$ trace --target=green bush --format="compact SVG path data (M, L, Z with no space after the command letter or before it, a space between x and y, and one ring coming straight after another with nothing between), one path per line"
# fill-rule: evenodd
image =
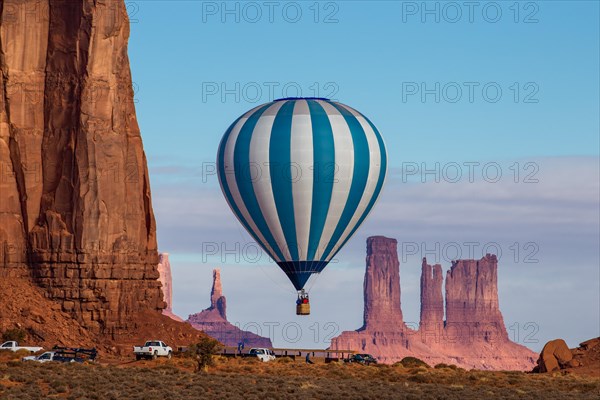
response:
M197 343L190 345L188 350L187 355L196 359L197 365L196 372L204 371L203 372L208 371L208 367L214 365L214 361L213 356L219 352L222 348L222 344L218 341L210 337L206 336Z

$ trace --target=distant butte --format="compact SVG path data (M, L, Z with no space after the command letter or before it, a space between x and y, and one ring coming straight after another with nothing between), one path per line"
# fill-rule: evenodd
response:
M195 328L218 340L227 346L237 346L239 342L244 342L244 347L272 347L271 340L248 331L244 331L228 322L226 314L226 299L223 294L220 273L220 269L213 269L213 283L211 293L211 302L210 307L198 313L190 315L187 321Z
M498 302L497 279L497 257L489 254L479 260L455 260L446 275L445 288L445 306L442 291L443 277L441 264L430 265L423 258L421 282L421 319L418 331L411 329L403 322L400 299L399 264L397 253L397 240L376 235L367 239L367 258L364 287L364 325L356 331L347 331L332 340L330 349L352 349L369 353L386 363L393 363L407 356L417 357L432 365L440 363L452 364L465 368L474 368L488 370L532 370L538 355L525 347L509 340Z
M184 322L184 320L178 316L173 313L172 306L173 302L172 295L173 297L172 276L171 267L168 253L159 253L159 265L158 263L159 281L161 282L163 295L163 299L167 306L162 311L163 314L175 320L180 322Z

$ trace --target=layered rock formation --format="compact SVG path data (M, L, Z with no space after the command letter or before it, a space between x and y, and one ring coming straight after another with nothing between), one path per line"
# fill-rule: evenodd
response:
M446 288L445 321L442 289L443 277L441 265L430 266L423 258L421 284L421 321L417 330L409 328L402 320L396 240L378 236L367 239L367 270L365 276L365 311L363 327L356 331L345 332L331 341L331 349L364 351L372 354L384 362L393 363L407 356L420 358L432 365L443 363L454 364L466 368L531 370L537 355L525 347L512 342L508 338L498 304L497 287L497 258L490 254L480 260L460 260L454 262L446 277Z
M458 332L480 338L487 342L508 341L508 336L499 307L497 279L497 256L488 254L480 260L463 260L453 261L451 269L447 272L446 281L446 331L454 330Z
M399 262L395 251L397 244L395 239L387 240L380 236L367 238L367 253L366 262L367 266L364 281L364 328L377 323L384 323L394 326L403 325L403 318L401 308L401 299L399 275Z
M183 319L173 313L172 307L173 303L173 296L172 275L171 266L168 253L159 253L159 262L158 266L159 280L162 287L163 299L165 303L165 307L162 311L163 314L179 322L183 322Z
M187 321L195 328L204 332L227 346L236 346L243 341L246 347L272 347L271 339L260 336L251 332L244 331L228 322L226 315L226 299L223 294L219 268L213 271L213 283L211 293L211 302L210 307L198 313L190 315Z
M146 161L135 113L127 47L129 27L124 1L3 0L0 4L0 172L0 275L30 277L45 290L46 297L56 301L85 327L95 332L119 334L131 327L132 316L140 312L161 310L164 306L157 269L156 227L152 207Z
M436 264L432 266L427 264L427 260L424 258L422 264L422 269L420 285L421 289L420 327L424 328L427 330L439 331L443 326L444 320L444 309L442 289L443 278L441 264Z

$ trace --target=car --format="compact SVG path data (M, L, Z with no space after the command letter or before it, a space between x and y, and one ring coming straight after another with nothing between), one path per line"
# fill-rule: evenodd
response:
M172 348L168 346L163 342L159 340L149 340L142 346L134 346L133 351L136 357L136 360L140 360L143 358L151 359L155 359L159 357L166 357L170 359L172 356Z
M365 365L377 364L377 359L371 355L370 354L366 354L362 353L364 354L354 354L345 360L346 362L353 363L359 363Z
M73 348L54 346L53 349L54 353L53 361L66 362L75 362L82 363L86 361L92 362L96 360L97 354L97 350L94 348L90 349L80 348Z
M82 363L85 361L94 361L97 355L96 349L68 348L55 346L52 351L45 352L40 355L23 357L21 361L33 361L43 363L52 361L57 362L70 363L75 362Z
M10 350L14 352L21 350L26 350L30 352L31 353L35 353L44 349L41 347L31 347L19 346L17 342L15 341L6 341L0 345L0 350Z
M260 360L264 362L275 360L276 357L274 352L270 349L266 348L253 348L249 350L248 355L250 357L256 357Z
M54 359L55 355L55 351L48 351L50 352L45 352L40 355L36 356L27 356L22 358L22 361L33 361L41 363L43 363L51 361L58 361Z

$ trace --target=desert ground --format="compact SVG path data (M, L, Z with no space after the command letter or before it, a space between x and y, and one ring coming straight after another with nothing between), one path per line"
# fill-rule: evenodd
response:
M20 361L20 354L0 354L0 398L5 399L132 399L235 399L239 398L252 399L266 398L283 399L338 399L488 399L493 398L516 399L597 399L600 395L600 377L561 372L550 374L534 374L508 371L504 372L468 371L451 366L439 366L432 368L410 364L381 365L369 366L340 363L326 364L317 358L314 365L307 365L302 360L278 359L274 362L262 363L255 359L215 357L215 365L206 372L195 373L195 361L179 356L170 360L136 361L125 359L101 359L97 362L88 364L36 363Z

